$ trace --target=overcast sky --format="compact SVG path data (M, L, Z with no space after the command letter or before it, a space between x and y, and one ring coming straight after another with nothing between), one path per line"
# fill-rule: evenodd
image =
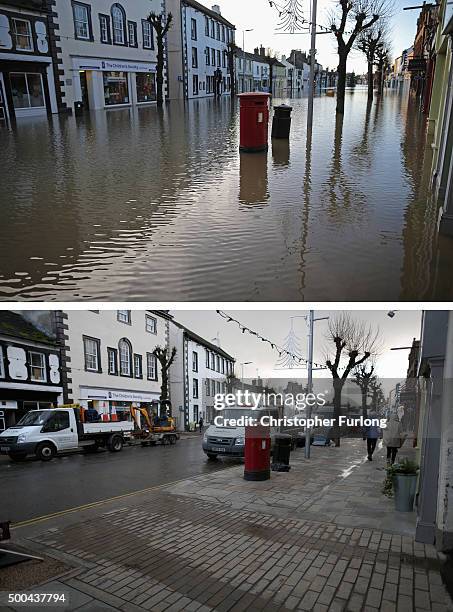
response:
M278 353L267 344L246 333L242 333L236 324L227 322L214 311L172 311L175 319L205 339L212 341L219 337L221 347L236 358L238 364L250 361L254 363L245 366L244 377L249 378L255 377L257 372L264 378L281 378L306 377L306 370L295 371L276 369L276 363L279 357ZM382 378L405 378L408 362L409 350L391 351L391 347L410 347L414 338L420 338L421 311L398 311L393 318L389 318L386 311L349 311L355 319L369 322L375 328L379 328L382 336L382 348L377 363L376 373ZM307 327L304 318L291 318L307 315L305 311L232 311L225 311L246 326L279 345L284 345L292 324L294 333L298 337L302 356L307 357ZM323 362L327 343L327 321L319 321L316 326L314 353L314 361ZM315 317L333 316L335 312L317 311ZM239 364L236 373L241 376L241 368ZM315 376L323 376L322 372L316 372Z
M261 45L269 47L280 54L288 55L293 48L308 51L310 46L309 35L305 33L292 35L276 33L279 19L275 9L271 8L268 0L208 0L203 3L209 7L216 3L221 7L222 15L237 27L236 40L237 44L242 47L242 30L254 28L252 32L247 32L245 47L248 52ZM420 4L404 0L395 0L394 16L392 20L392 53L394 58L400 55L402 50L411 46L414 40L416 31L416 22L420 10L402 11L403 7ZM333 36L326 34L317 37L318 61L325 67L335 68L338 63L335 46L335 40ZM335 0L318 0L318 25L328 25L327 12L336 5ZM354 70L358 73L366 72L366 65L360 53L354 52L350 57L348 64L348 70ZM310 0L302 0L301 4L308 19L310 14ZM280 5L285 4L285 0L277 0Z

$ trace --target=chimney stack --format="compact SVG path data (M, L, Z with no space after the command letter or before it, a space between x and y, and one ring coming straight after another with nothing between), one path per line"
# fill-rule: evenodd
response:
M261 58L262 57L264 58L266 56L265 49L261 44L260 51Z
M212 5L211 10L216 13L220 15L221 15L221 13L220 6L218 5Z

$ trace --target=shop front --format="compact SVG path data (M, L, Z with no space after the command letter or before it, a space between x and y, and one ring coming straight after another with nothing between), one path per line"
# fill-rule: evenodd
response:
M82 102L85 109L92 110L144 105L156 102L156 63L140 63L81 58L73 58L73 78L74 98L75 102Z
M10 385L4 387L0 385L0 432L14 425L30 410L46 409L59 406L63 403L63 389L60 387L48 387L40 386L34 389L32 385L27 385L27 388L14 387Z
M159 413L159 393L150 393L139 391L85 387L80 386L79 398L75 400L86 408L94 409L102 420L129 421L133 419L132 412L138 425L140 425L138 412L133 411L133 408L145 408L150 415Z
M50 63L26 61L4 61L0 60L0 117L6 121L38 116L45 116L57 110L54 90L52 68Z

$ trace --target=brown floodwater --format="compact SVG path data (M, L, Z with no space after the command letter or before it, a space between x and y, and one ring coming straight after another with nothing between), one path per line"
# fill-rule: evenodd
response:
M275 141L267 154L238 154L238 107L228 99L170 103L163 112L153 108L100 111L81 117L58 117L37 119L0 131L0 300L264 301L453 300L453 239L437 238L437 209L429 190L431 147L426 138L426 121L411 96L390 91L368 108L364 91L347 92L345 119L336 119L334 98L317 97L312 138L307 140L306 126L307 98L289 101L294 108L291 142Z

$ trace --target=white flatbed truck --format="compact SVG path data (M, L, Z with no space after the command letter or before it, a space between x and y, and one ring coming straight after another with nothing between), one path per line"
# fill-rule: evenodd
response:
M6 454L14 461L23 461L28 455L33 454L43 461L49 461L58 453L83 448L94 450L102 446L113 452L121 451L125 442L130 440L135 426L134 422L125 421L95 422L84 422L84 410L78 406L68 406L59 408L29 411L15 426L9 428L0 434L0 453Z

